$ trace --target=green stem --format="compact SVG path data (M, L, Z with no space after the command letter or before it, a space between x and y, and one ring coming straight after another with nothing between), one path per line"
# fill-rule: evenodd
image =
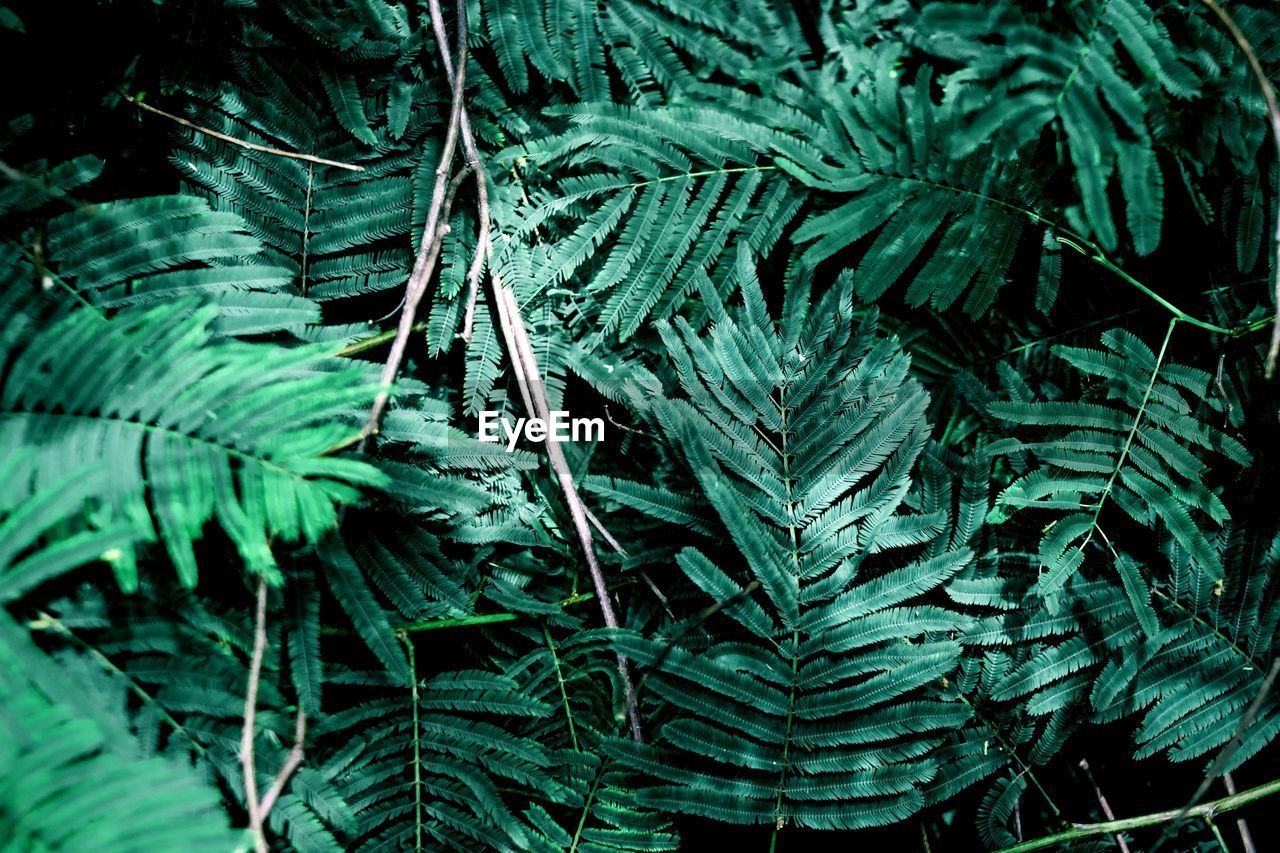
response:
M1182 813L1182 809L1173 809L1136 817L1091 824L1076 824L1070 829L1002 849L997 853L1017 853L1062 847L1069 843L1088 838L1119 833L1150 826L1158 826L1178 818ZM1187 811L1185 816L1207 818L1234 810L1253 802L1280 792L1280 780L1274 780L1262 785L1216 800L1200 804Z
M390 329L367 338L361 339L348 344L334 354L337 357L350 357L391 341L396 337L397 329ZM417 322L411 328L411 332L418 333L425 331L427 327L426 322Z
M1043 336L1011 348L997 355L969 362L963 366L970 369L1004 359L1024 351L1058 339L1069 338L1081 332L1099 325L1104 325L1145 310L1150 310L1150 306L1140 306L1088 321L1068 329ZM1242 335L1270 327L1275 318L1273 314L1237 328L1237 334ZM1238 286L1260 282L1265 283L1264 279L1238 282L1234 285L1224 285L1200 291L1199 295L1207 296L1233 289Z
M593 782L583 806L582 812L569 848L569 853L576 853L584 827L596 794L604 776L607 763L603 762Z
M52 629L88 654L106 670L125 681L130 692L151 709L178 734L185 738L202 758L207 756L207 750L153 697L142 688L136 680L98 649L74 633L69 627L52 615L41 611L37 620L28 625L31 630Z
M995 737L1007 753L1021 769L1021 775L1026 775L1039 791L1056 817L1061 818L1062 813L1046 789L1040 782L1029 765L1024 762L1010 743L1004 738L999 728L989 721L978 709L964 693L959 690L957 685L956 695L968 706L975 716Z
M1225 841L1219 829L1210 816L1206 816L1205 821L1208 827L1214 836L1220 850L1224 853L1230 853L1230 850Z
M411 674L411 693L413 728L413 750L415 829L415 851L419 852L423 850L422 841L423 828L422 809L422 796L423 784L421 776L421 758L418 681L416 673L416 662L414 646L408 636L402 632L400 637L406 648Z
M1127 437L1117 462L1100 495L1092 517L1089 531L1084 540L1077 548L1081 553L1091 540L1094 533L1097 529L1101 512L1127 459L1138 429L1146 413L1148 403L1161 368L1174 329L1180 318L1171 319L1137 413Z
M467 627L490 624L510 622L537 616L538 614L502 612L490 614L479 614L430 620L398 626L393 629L399 633L409 633ZM581 593L572 595L554 604L558 607L564 608L595 599L594 593ZM320 631L325 635L347 636L353 633L347 629L325 626Z
M1247 327L1227 328L1203 321L1188 314L1125 271L1104 255L1096 245L1086 242L1084 246L1070 238L1059 235L1056 238L1059 242L1072 248L1107 269L1166 309L1178 320L1206 330L1232 336L1242 335Z
M1176 318L1191 325L1211 331L1232 336L1237 336L1252 330L1254 323L1244 327L1228 328L1203 321L1188 314L1128 273L1106 255L1100 246L1062 224L1045 216L1034 210L1004 199L945 183L931 180L872 171L878 177L915 183L975 198L1013 211L1056 232L1055 239L1108 270L1167 310Z
M556 649L548 627L544 622L542 628L547 645L550 652L566 717L568 729L574 751L579 752L580 750L575 728L574 720L560 663Z

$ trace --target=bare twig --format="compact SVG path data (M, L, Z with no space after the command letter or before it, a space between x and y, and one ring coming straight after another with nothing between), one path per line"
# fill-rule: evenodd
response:
M1280 112L1275 91L1251 45L1232 17L1221 4L1214 0L1201 1L1215 14L1226 28L1244 56L1258 84L1265 103L1271 131L1278 157L1280 157ZM1280 312L1274 321L1266 361L1265 376L1270 379L1274 374L1280 351ZM1275 302L1280 307L1280 211L1278 209L1275 235L1276 261Z
M492 242L490 229L486 171L480 158L466 109L462 102L462 83L465 72L466 8L464 0L457 3L458 57L456 67L452 61L439 0L429 0L429 14L447 78L453 83L455 95L449 135L453 138L460 129L467 165L476 172L480 220L476 254L469 269L468 304L462 337L470 341L480 270L488 261L493 295L506 348L513 367L526 411L545 420L549 418L549 408L526 328L513 295L502 283L500 275L492 266ZM547 442L546 447L553 471L565 496L606 625L614 629L619 625L595 552L586 508L579 496L563 452L555 442ZM638 742L642 740L637 701L627 661L619 654L618 665L624 689L627 719L633 736Z
M1256 849L1245 818L1239 818L1236 822L1242 844L1243 850L1247 853L1256 853ZM1237 789L1232 774L1228 772L1223 777L1224 784L1227 790L1229 795L1236 795Z
M549 407L527 332L512 293L501 281L496 271L490 269L495 301L500 305L501 320L514 347L511 354L518 381L528 389L527 394L532 403L531 415L550 421ZM563 493L586 561L605 624L612 629L619 625L595 551L586 509L578 493L568 464L559 443L547 441L545 445L549 461ZM643 739L635 691L626 659L618 654L618 668L623 684L627 717L633 738L640 743Z
M381 376L382 387L375 399L362 434L360 449L365 450L369 441L378 431L389 400L389 389L401 367L418 308L439 257L443 238L448 229L448 212L445 202L450 199L448 174L456 146L463 109L463 91L465 83L466 40L464 35L458 39L458 63L461 70L452 80L452 105L444 144L436 170L434 187L418 254L406 288L403 308L395 337ZM449 55L446 44L443 55L447 64Z
M584 507L588 521L612 549L616 553L625 557L628 553L618 540L612 535L589 508ZM675 614L667 597L645 571L637 570L639 576L671 618L675 618Z
M1082 758L1079 765L1084 772L1086 777L1093 789L1104 814L1108 820L1115 821L1115 815L1092 773L1086 759ZM1122 834L1116 833L1115 840L1123 853L1130 853L1129 848Z
M266 643L266 631L265 626L267 591L266 578L260 578L257 586L254 638L246 695L240 754L245 790L245 801L249 819L249 825L258 853L264 853L267 849L262 829L262 818L258 798L254 751L256 706L260 680L261 669Z
M306 717L303 708L299 705L295 723L295 742L268 790L262 798L258 799L254 744L256 733L256 709L262 666L267 642L266 619L267 585L265 579L260 577L257 588L254 629L254 639L246 695L240 754L245 790L245 800L249 818L249 826L257 853L265 853L268 849L263 828L267 817L291 776L303 760L306 729Z
M301 763L304 757L304 751L303 747L306 731L306 717L303 708L299 707L297 712L295 724L295 742L287 756L281 769L263 798L259 807L259 814L260 820L265 821L288 780L293 773Z
M489 205L486 181L483 176L477 181L479 230L475 255L468 273L468 293L462 335L463 340L469 344L472 338L479 277L485 260L491 256L491 228L489 220Z
M488 224L487 174L479 155L467 113L458 95L455 100L455 110L460 110L460 128L467 163L475 170L481 207L477 255L471 266L468 316L473 315L472 304L478 285L481 257L488 262L493 295L507 351L512 362L526 411L545 420L549 419L549 408L526 328L513 294L502 282L499 273L492 266L492 242ZM614 629L619 625L596 554L586 508L579 495L564 453L556 442L546 442L547 453L554 473L563 492L583 552L606 626ZM456 93L465 70L465 53L460 49L456 68L451 63L446 32L439 0L429 0L429 15L448 78L454 81ZM627 717L633 738L638 742L643 740L635 691L626 659L618 654L618 667L624 690ZM466 23L466 3L460 0L457 7L459 43L465 45ZM471 329L464 327L464 337L468 337Z
M119 94L126 100L139 108L204 134L244 148L282 157L353 171L365 171L361 166L323 158L308 154L270 147L240 139L196 124L186 119L157 108L121 90Z

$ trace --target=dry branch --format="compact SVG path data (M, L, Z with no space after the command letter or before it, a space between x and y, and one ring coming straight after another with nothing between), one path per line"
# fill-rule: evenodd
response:
M246 694L240 754L245 791L245 804L248 812L250 829L253 835L256 849L261 853L267 850L262 830L262 819L259 806L254 751L254 743L256 731L256 708L261 669L266 643L265 621L267 590L265 578L260 578L257 586L253 646Z
M249 817L249 826L257 853L264 853L268 850L263 829L266 819L293 773L305 758L303 748L306 732L306 717L303 707L298 707L295 724L295 742L266 794L259 800L257 792L257 780L254 747L256 732L256 708L263 660L267 643L266 624L267 583L260 577L257 588L254 627L254 639L246 694L240 753L245 790L245 802Z
M460 121L463 114L462 102L465 77L466 40L459 37L458 63L462 71L453 79L451 111L444 144L435 173L435 183L418 253L407 286L397 331L381 376L382 388L376 397L361 436L360 449L364 451L373 435L377 434L389 400L390 388L400 369L414 325L417 309L425 292L439 257L444 236L448 230L448 202L452 200L448 175L456 146ZM447 48L443 55L448 58Z
M169 120L198 132L247 149L282 157L353 171L365 171L361 166L323 158L316 156L267 146L247 141L201 126L181 117L152 106L133 96L121 91L121 97L141 109Z
M519 307L510 289L503 284L499 272L492 266L492 242L488 220L487 173L480 158L465 106L461 110L460 126L465 156L476 174L480 204L480 228L477 251L469 273L468 320L464 321L464 338L468 338L482 259L489 267L491 289L508 354L519 385L524 406L531 416L549 419L549 408L541 378ZM562 450L556 442L545 442L552 469L563 492L589 571L605 624L612 629L620 626L595 551L587 510L578 492ZM457 69L450 64L447 38L439 0L429 0L429 14L448 78L456 83L463 77L465 54L460 51ZM620 654L617 659L624 690L627 720L633 737L638 743L643 740L635 689L626 659ZM466 22L465 2L459 2L457 13L460 42L465 42Z

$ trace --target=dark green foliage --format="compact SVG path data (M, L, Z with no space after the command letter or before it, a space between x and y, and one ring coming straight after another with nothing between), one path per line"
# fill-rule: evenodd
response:
M1065 513L1047 525L1040 546L1039 592L1051 601L1069 576L1079 568L1095 535L1103 539L1114 508L1124 511L1137 525L1163 528L1187 553L1191 561L1213 576L1221 576L1223 567L1206 534L1206 527L1221 525L1230 514L1205 479L1218 458L1248 466L1252 456L1236 439L1202 420L1223 409L1222 398L1209 399L1211 375L1184 364L1165 363L1174 329L1171 325L1157 355L1135 335L1121 329L1102 334L1103 350L1056 345L1052 353L1075 369L1089 384L1079 400L1016 401L991 404L990 411L999 419L1026 427L1052 429L1041 441L1003 439L990 445L987 452L1027 460L1014 465L1025 470L997 498L991 520L999 522L1018 510L1041 508ZM1132 560L1111 548L1119 574L1145 628L1154 632L1146 591Z
M0 688L5 698L0 713L0 765L5 768L0 790L0 828L7 850L109 849L123 851L177 850L226 851L238 840L219 804L216 790L201 780L194 769L160 756L146 756L128 733L79 712L75 688L56 673L9 616L0 613ZM60 695L51 695L50 679L54 680Z
M8 456L33 445L37 483L51 484L95 465L102 466L106 484L104 515L134 525L144 538L161 538L184 585L195 585L198 571L192 543L215 515L251 572L269 573L276 567L267 538L313 541L337 523L336 506L356 500L360 488L382 485L386 477L363 461L323 456L355 430L340 418L347 407L372 398L360 369L325 370L328 352L318 347L292 349L235 342L210 343L215 308L183 304L132 310L108 320L90 308L74 313L0 356L6 375L0 398L0 446ZM121 552L114 560L122 588L137 589L133 557Z
M40 53L4 92L0 155L0 847L17 850L253 849L242 751L248 683L256 678L253 781L274 799L260 841L270 850L657 851L730 847L992 850L1103 818L1094 784L1122 817L1161 812L1127 834L1130 848L1206 849L1229 825L1167 820L1205 782L1202 800L1219 799L1222 774L1255 791L1274 775L1280 699L1270 679L1280 646L1280 540L1274 518L1276 391L1263 374L1263 343L1274 311L1276 166L1260 93L1236 41L1207 3L902 0L797 4L766 0L468 0L464 104L484 175L463 168L465 142L443 166L451 201L438 258L377 433L361 435L424 234L453 100L427 4L372 0L173 0L59 12L0 6L0 54ZM551 409L603 420L605 437L561 445L586 509L616 627L605 627L573 504L540 445L479 442L477 415L528 416L489 277L514 295ZM1269 3L1241 0L1225 7L1271 76L1280 64L1280 18ZM1276 846L1266 811L1245 811L1260 850ZM472 269L480 285L471 341L460 340ZM481 255L481 177L494 250ZM637 695L642 744L626 721L629 690ZM442 24L452 40L459 9L443 3ZM1102 832L1077 847L1114 845Z
M1220 751L1236 734L1271 669L1280 611L1274 591L1274 572L1280 541L1275 535L1244 536L1229 529L1215 540L1225 576L1199 565L1182 548L1170 547L1167 591L1159 592L1153 603L1162 616L1163 630L1148 640L1135 635L1123 618L1102 622L1112 656L1093 685L1090 699L1100 718L1109 719L1124 714L1141 714L1141 722L1135 732L1137 758L1167 751L1172 760L1189 760ZM1274 696L1267 696L1222 770L1230 772L1261 750L1280 726L1280 708ZM1135 655L1119 654L1125 648L1137 650Z
M708 337L698 337L690 328L662 329L685 397L654 407L664 435L687 463L748 572L728 573L696 547L685 548L676 558L682 571L734 625L735 639L689 645L677 637L621 642L626 654L653 668L649 679L656 696L678 710L678 718L661 725L657 755L627 748L627 758L663 784L641 790L642 803L739 823L787 823L820 828L856 828L901 821L924 804L919 788L939 771L930 754L969 714L960 703L940 701L939 680L956 666L965 616L921 601L972 559L945 511L904 512L914 464L926 441L925 393L906 377L909 361L867 326L854 332L848 276L809 309L807 287L791 284L786 321L779 330L765 311L762 293L744 254L740 268L746 306L737 318L720 317Z

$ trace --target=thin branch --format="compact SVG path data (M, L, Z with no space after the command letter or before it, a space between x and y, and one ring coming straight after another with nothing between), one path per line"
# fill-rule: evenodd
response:
M435 182L419 251L405 291L404 305L395 337L381 376L382 389L376 396L362 434L360 449L365 450L372 437L377 434L390 397L390 388L401 367L418 308L439 257L444 236L448 230L448 214L445 200L450 199L448 175L457 142L459 128L463 113L463 93L465 82L466 39L464 29L458 39L458 63L460 71L452 80L452 104L445 140L435 174ZM446 44L442 43L442 55L447 66L449 56Z
M488 261L492 291L505 341L526 409L532 415L549 421L549 406L525 325L513 293L502 283L500 275L492 264L492 240L488 238L486 226L482 224L480 244ZM565 498L592 580L605 624L612 629L620 626L596 555L586 508L579 495L566 459L558 442L545 442L548 458ZM474 168L482 200L487 198L487 174L479 155L466 110L461 103L460 84L465 72L465 51L460 48L457 67L451 67L443 18L439 0L429 0L429 14L447 75L455 84L455 111L461 114L459 123L467 162ZM635 690L626 658L617 655L618 669L623 685L627 717L633 738L640 743L643 739ZM466 0L458 0L457 13L460 45L466 45Z
M248 149L276 156L353 171L365 171L362 166L341 162L303 153L270 147L240 139L196 124L186 119L157 108L121 90L119 94L126 100L141 109L170 120L183 126L220 140Z
M486 178L482 173L477 181L479 230L475 255L468 273L468 291L463 328L461 336L465 343L470 343L473 335L473 328L480 273L486 258L491 257L491 233L489 204ZM478 161L478 157L471 163L472 167Z
M1093 837L1118 833L1150 826L1157 826L1185 817L1209 817L1234 810L1256 801L1280 792L1280 780L1274 780L1242 792L1196 806L1185 815L1179 810L1169 810L1136 817L1091 824L1076 824L1070 829L1005 848L997 853L1028 853L1032 851L1059 848L1069 843Z
M1246 821L1243 817L1236 820L1237 827L1245 853L1256 853L1256 849ZM1224 785L1230 795L1235 795L1237 791L1232 774L1229 772L1223 775Z
M249 817L249 825L258 853L265 853L267 848L263 834L257 787L254 751L256 706L261 670L266 643L265 619L266 615L267 587L265 578L260 578L257 586L254 638L246 695L240 753L245 789L245 801Z
M476 170L478 202L478 231L476 251L468 272L468 293L462 338L467 343L471 342L480 271L485 261L492 259L491 226L489 220L489 204L487 188L487 175L481 163L467 111L463 105L460 125L467 164ZM429 16L448 81L453 82L465 75L465 53L460 53L457 64L452 63L441 9L438 0L432 0L429 4ZM467 12L465 2L458 2L456 9L459 42L465 45L467 30Z
M1201 0L1205 5L1218 17L1244 55L1257 82L1265 103L1271 131L1278 157L1280 157L1280 112L1275 91L1251 45L1229 13L1215 0ZM1265 375L1269 379L1274 375L1278 357L1280 357L1280 312L1273 325L1266 361ZM1278 209L1275 235L1276 261L1275 303L1280 308L1280 209Z
M583 552L606 626L617 629L619 625L596 554L585 507L577 491L569 466L559 442L544 442L551 466L563 493ZM546 421L550 420L549 406L523 320L517 309L513 293L501 281L496 271L490 270L495 299L501 307L503 326L509 329L509 338L514 344L512 358L519 383L528 389L527 395L532 401L532 414ZM633 738L640 743L643 739L637 700L626 659L620 653L617 657L619 673L623 683L627 717Z
M306 731L306 717L303 707L298 707L295 723L295 743L288 754L282 767L261 802L259 809L260 820L265 821L276 801L293 773L302 762L304 758L304 743Z
M584 505L588 521L615 552L625 557L628 553L618 540L608 531L591 510ZM675 615L668 598L644 570L638 568L637 573L669 616L675 619Z
M1079 764L1092 788L1105 816L1110 820L1116 820L1115 815L1106 798L1099 786L1086 759L1082 758ZM1116 833L1115 839L1122 853L1130 853L1129 848L1122 834Z

